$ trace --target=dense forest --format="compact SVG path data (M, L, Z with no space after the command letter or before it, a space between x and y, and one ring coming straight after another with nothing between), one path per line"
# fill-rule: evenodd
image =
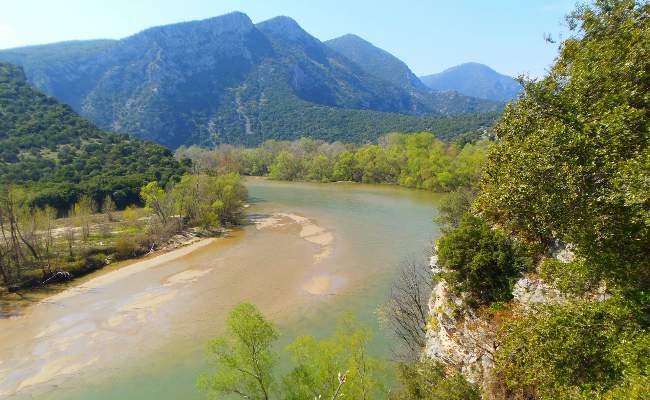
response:
M159 145L100 130L76 114L68 107L34 90L27 81L21 68L8 64L0 64L0 185L19 185L29 189L32 204L38 206L49 205L65 213L83 193L91 196L95 202L101 203L108 194L120 208L139 202L139 193L141 185L153 180L160 181L162 185L180 178L184 170L174 159L170 151Z

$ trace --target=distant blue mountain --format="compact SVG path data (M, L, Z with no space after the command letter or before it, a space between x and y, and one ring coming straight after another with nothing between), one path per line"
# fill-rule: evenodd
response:
M367 72L381 79L401 88L409 90L426 90L426 87L404 62L386 51L373 45L373 44L358 36L353 34L346 34L346 35L323 42L328 46L346 57L360 66Z
M452 67L436 74L420 77L420 80L431 89L438 91L455 91L464 95L469 96L497 101L509 101L515 99L522 88L520 84L514 78L499 73L485 65L477 63L467 63Z

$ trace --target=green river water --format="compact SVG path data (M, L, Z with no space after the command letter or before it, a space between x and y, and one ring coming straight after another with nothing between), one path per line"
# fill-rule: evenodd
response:
M397 265L408 259L424 261L438 230L432 221L440 195L394 187L369 185L288 183L253 179L246 181L252 203L246 211L255 222L278 214L304 217L328 234L319 237L331 240L316 244L299 237L298 230L281 224L270 228L250 223L227 239L220 239L191 253L93 290L80 293L26 313L22 322L0 321L0 330L17 331L14 345L23 345L22 355L5 348L5 354L30 358L19 371L13 371L10 362L0 363L0 394L4 388L9 399L87 400L122 399L199 399L204 397L195 387L196 377L207 368L204 349L208 338L219 334L227 310L240 301L254 301L267 316L276 322L282 334L280 349L299 334L328 335L340 313L349 311L376 331L372 346L375 356L390 357L390 341L377 320L376 309L387 300ZM156 309L142 314L126 313L130 306L126 299L142 302L142 292L155 299ZM27 385L23 381L47 368L68 373L56 378ZM47 367L43 358L79 364L77 368ZM202 278L173 286L189 270L202 272ZM314 261L317 252L323 252L322 260ZM115 320L118 311L127 317ZM53 354L52 347L62 350ZM23 387L15 387L22 379Z

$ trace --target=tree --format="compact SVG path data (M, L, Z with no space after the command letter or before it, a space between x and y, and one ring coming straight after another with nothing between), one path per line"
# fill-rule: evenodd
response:
M518 244L499 231L491 228L487 223L480 218L467 214L458 227L445 233L437 242L438 252L438 264L448 272L442 272L443 276L455 291L465 294L467 303L472 306L488 305L496 301L509 301L512 297L512 289L517 278L527 267L527 260L524 253Z
M331 181L332 173L332 163L325 155L321 154L316 154L308 163L307 177L310 181L323 182L327 182Z
M401 266L398 278L391 288L390 297L385 309L385 316L396 337L407 349L406 358L415 358L419 357L426 343L426 327L429 320L429 313L428 302L431 291L432 276L430 267L413 261L409 261Z
M226 322L226 331L224 335L211 341L209 346L215 369L213 373L204 375L199 378L198 384L201 389L207 392L210 398L220 398L225 395L236 395L246 399L255 400L259 399L268 400L274 389L274 384L272 370L277 360L276 354L270 349L278 337L278 333L273 324L267 321L253 304L244 303L235 307L230 313Z
M107 222L113 222L114 220L114 213L116 209L116 205L111 196L107 194L104 199L103 203L102 204L102 213L106 216L107 220Z
M424 357L422 360L411 364L403 363L399 364L399 380L401 384L401 390L392 396L391 399L400 400L478 400L481 398L480 393L476 385L470 384L459 372L451 373L447 372L442 364L438 363Z
M385 395L379 377L382 367L380 362L368 354L368 343L371 337L371 331L358 326L355 320L349 315L345 315L340 318L336 333L331 337L320 341L311 336L304 336L300 337L287 347L295 366L292 370L284 379L284 394L283 398L295 400L328 399L376 399Z
M565 304L541 305L521 318L510 320L502 328L499 335L499 349L496 355L495 376L501 380L509 398L557 399L562 398L595 398L644 399L643 395L634 398L631 394L636 391L647 392L649 362L650 336L645 328L647 314L619 298L613 298L603 302L574 300ZM609 397L615 392L622 392L620 397Z
M269 175L272 179L283 180L295 180L300 175L300 161L294 154L287 151L283 151L278 154L274 163L269 167Z
M650 26L648 19L650 3L631 0L599 0L579 8L567 18L573 35L561 44L559 57L544 78L525 81L525 93L516 103L509 105L495 128L499 141L490 151L477 205L489 219L524 237L544 243L554 238L573 244L578 255L588 260L594 273L623 286L646 284L650 279L647 261L650 257L650 191L648 187L650 159L650 96Z
M433 220L440 226L443 232L445 232L458 227L465 216L470 210L472 202L476 195L476 193L470 189L464 188L460 188L452 192L441 201L438 207L438 214Z
M96 210L96 205L90 196L86 195L82 195L77 203L73 206L72 213L73 217L78 225L81 229L82 235L82 239L85 243L87 241L90 235L90 217Z
M333 173L334 179L341 181L353 181L357 182L361 180L361 172L359 169L353 152L347 151L343 151L339 156L334 166Z
M159 186L158 182L154 181L149 183L143 187L140 193L141 198L144 200L146 208L150 210L159 218L163 225L166 225L172 213L172 206L171 198L165 190Z

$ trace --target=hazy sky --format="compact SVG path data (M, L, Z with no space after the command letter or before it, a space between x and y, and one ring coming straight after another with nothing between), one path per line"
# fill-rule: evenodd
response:
M287 15L293 18L307 31L323 41L347 33L355 33L405 61L417 75L422 75L436 72L460 63L471 61L487 64L500 72L515 76L525 72L540 76L555 57L557 46L545 43L543 34L552 34L556 37L566 31L564 17L574 6L575 1L566 0L342 0L102 0L3 0L0 16L0 49L5 48L75 39L122 38L149 27L183 21L206 18L237 10L244 12L256 23L278 15Z

